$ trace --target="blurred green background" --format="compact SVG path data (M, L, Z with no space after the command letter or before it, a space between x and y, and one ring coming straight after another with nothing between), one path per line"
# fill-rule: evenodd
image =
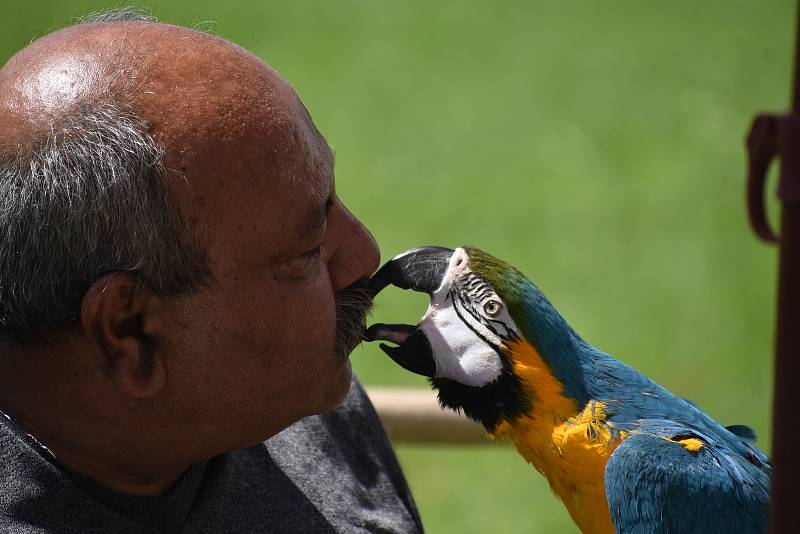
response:
M542 288L570 322L590 342L650 375L676 393L694 400L724 424L751 424L768 451L776 251L757 242L747 227L744 206L744 134L755 111L784 109L788 104L794 12L791 1L544 1L382 2L371 0L310 1L152 1L144 5L162 20L209 30L249 48L282 73L296 88L337 153L337 187L341 197L373 232L386 259L409 247L427 244L480 246L519 267ZM576 532L542 477L506 447L427 447L398 444L397 449L429 533ZM0 63L35 37L69 23L72 17L112 6L98 1L3 0L0 21ZM356 351L353 364L366 385L425 386L424 381L393 366L374 345ZM426 297L389 290L380 297L374 320L413 322L425 311Z

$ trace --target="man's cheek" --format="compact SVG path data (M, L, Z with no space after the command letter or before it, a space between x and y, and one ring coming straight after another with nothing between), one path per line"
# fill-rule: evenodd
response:
M335 302L333 298L323 294L316 294L302 300L297 311L297 323L296 327L307 330L312 328L321 334L335 331L336 315Z
M332 346L336 328L336 312L335 301L332 294L328 291L321 291L302 300L302 308L299 312L297 327L304 331L303 339L307 344L312 337L318 343Z

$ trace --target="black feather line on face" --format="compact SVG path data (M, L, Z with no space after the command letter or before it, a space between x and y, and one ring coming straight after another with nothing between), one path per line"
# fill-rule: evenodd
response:
M476 305L486 297L496 296L496 293L487 282L473 273L469 273L465 281L458 284L454 284L448 293L447 299L453 304L454 309L461 320L479 337L486 343L499 352L499 347L489 341L480 333L476 331L460 312L455 299L461 304L461 308L468 312L475 320L483 325L495 335L507 342L517 340L518 336L504 323L499 320L487 318L477 310ZM501 354L501 359L505 358Z
M453 298L453 308L460 320L478 337L485 343L499 352L497 347L481 333L474 329L470 322L468 322L461 312L455 298ZM469 300L465 300L462 294L456 292L455 297L458 297L458 301L461 305L461 309L465 310L479 322L485 323L482 317L477 313ZM498 334L487 325L488 328L497 335ZM504 360L503 355L501 354L501 360ZM450 293L454 293L452 289Z
M473 296L476 301L482 301L495 293L492 290L487 287L486 287L484 288L483 288Z

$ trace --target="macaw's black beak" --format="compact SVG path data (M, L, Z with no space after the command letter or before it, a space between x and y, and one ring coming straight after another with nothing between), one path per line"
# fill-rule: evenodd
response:
M425 292L432 295L442 282L454 250L441 247L422 247L407 251L397 256L381 267L371 279L374 296L389 285L421 292ZM367 329L365 336L366 341L384 340L397 344L397 348L381 343L380 348L404 369L428 377L435 377L436 367L433 352L429 341L425 335L418 327L404 324L374 324Z
M374 296L390 284L403 289L410 289L431 294L439 287L446 272L454 250L442 247L420 247L403 252L389 261L380 268L371 279Z

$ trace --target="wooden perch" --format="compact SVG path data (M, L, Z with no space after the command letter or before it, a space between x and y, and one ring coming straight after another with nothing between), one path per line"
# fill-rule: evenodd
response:
M481 425L463 416L451 411L440 408L434 392L429 390L416 389L369 387L367 392L376 409L390 439L395 442L407 442L433 444L483 444L496 445L495 441L491 439Z

